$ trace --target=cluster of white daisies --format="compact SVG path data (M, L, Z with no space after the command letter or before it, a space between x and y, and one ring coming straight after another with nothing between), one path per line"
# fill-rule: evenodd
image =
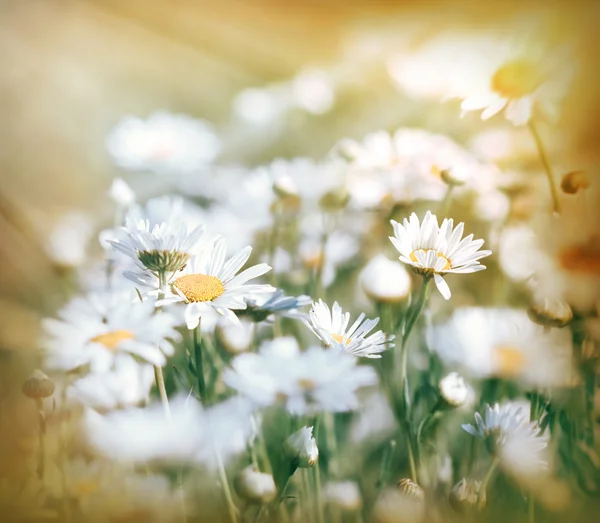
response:
M599 305L598 253L590 249L590 229L569 227L579 216L569 205L592 213L581 196L590 185L580 172L563 178L563 215L552 215L545 197L542 210L525 206L521 182L443 135L407 128L339 141L321 162L299 157L254 168L216 164L224 144L211 125L187 116L156 113L146 120L128 116L109 134L107 149L117 167L157 177L168 195L154 195L141 204L127 182L116 178L109 191L116 223L99 234L104 257L85 263L85 240L93 226L69 228L54 238L48 252L75 272L79 293L43 323L42 364L22 388L35 402L39 438L31 463L36 482L28 486L27 508L37 515L104 521L200 521L227 518L231 521L353 521L404 522L444 516L445 504L423 500L445 494L451 506L463 514L497 504L491 489L499 467L515 486L513 496L524 492L531 511L560 509L568 503L569 487L555 475L557 448L565 452L558 419L570 445L588 444L586 456L593 450L593 401ZM526 88L514 82L524 64L511 61L494 73L491 93L463 100L462 110L483 109L485 119L505 108L509 118L519 124L530 122L542 79L530 77ZM461 276L487 269L479 262L492 254L470 230L488 237L496 254L490 275ZM583 389L585 417L569 418L567 395ZM73 256L60 250L66 233ZM549 240L547 230L566 231Z

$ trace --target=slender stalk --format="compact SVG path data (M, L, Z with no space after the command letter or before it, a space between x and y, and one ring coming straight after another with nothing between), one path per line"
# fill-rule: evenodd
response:
M395 449L396 444L396 440L392 439L389 445L384 450L381 463L379 475L377 483L377 488L380 492L387 484L389 478L389 474L391 467L392 460Z
M400 382L403 392L404 407L409 414L410 411L410 396L407 375L407 366L408 352L407 343L413 328L417 321L424 307L426 301L428 289L431 277L424 277L417 299L413 306L407 313L407 320L405 324L401 345L401 365Z
M328 457L328 472L331 477L336 477L339 471L338 468L337 451L338 453L337 442L335 431L335 418L333 413L329 412L324 413L323 419L325 427L326 442Z
M553 171L551 166L543 143L536 127L532 120L530 120L528 126L531 134L535 142L548 182L553 202L553 211L560 214L560 206L557 187L556 186Z
M43 480L44 475L45 461L45 443L46 423L45 416L43 408L43 402L41 398L37 398L35 401L38 413L38 435L39 449L37 473L40 480Z
M219 452L215 446L214 450L217 463L217 471L220 483L223 490L224 495L227 506L229 517L231 523L237 523L238 520L237 515L238 511L235 505L226 474L225 468Z
M486 491L487 486L489 483L499 463L499 458L495 457L492 462L481 484L478 494L478 503L480 503Z
M163 371L160 366L154 366L155 378L159 393L162 405L166 416L170 421L171 417L171 413L164 379Z
M314 502L310 494L310 486L309 469L304 468L301 469L302 489L302 497L303 501L302 505L303 511L305 511L306 519L311 522L316 521L314 510Z
M269 238L268 257L268 264L272 267L274 267L277 243L278 241L280 226L280 211L275 211L273 218L272 225ZM276 274L274 269L271 269L269 276L269 283L274 286L276 285Z
M326 251L329 235L329 228L327 222L327 217L323 214L323 232L321 236L319 256L314 278L312 295L314 299L321 296L323 288L322 279L324 269L326 261Z
M528 523L535 523L535 501L534 497L530 494L528 498Z
M203 365L202 345L201 340L200 323L197 328L193 330L193 336L194 356L196 371L199 394L203 405L208 405L208 398Z
M320 475L320 469L318 461L313 468L315 491L315 499L317 518L317 523L325 523L324 509L323 504L322 495L322 491Z

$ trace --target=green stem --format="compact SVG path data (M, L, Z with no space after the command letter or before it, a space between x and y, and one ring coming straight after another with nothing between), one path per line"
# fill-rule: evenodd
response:
M200 323L197 328L193 330L194 359L195 359L196 374L198 386L199 394L203 405L208 405L208 398L206 384L204 374L202 351L201 335L200 328Z
M219 452L215 446L214 450L217 463L217 469L219 480L221 484L225 498L231 523L237 523L237 511L229 485L224 466Z
M154 366L155 378L161 401L167 419L171 420L171 413L165 384L163 371L160 366Z
M426 301L428 289L431 278L426 276L423 280L417 299L413 307L411 307L407 313L407 320L404 329L401 345L401 363L400 384L402 388L404 408L409 416L410 410L410 393L408 384L407 373L408 348L407 343L413 328L417 321L424 307Z
M392 439L389 444L384 450L381 463L379 475L377 482L377 488L380 492L387 484L389 479L389 474L391 467L392 460L396 445L396 441Z
M553 211L560 214L560 206L557 187L555 183L554 176L547 154L540 136L536 127L532 120L530 120L528 126L531 134L535 142L541 162L542 162L549 186L553 203Z
M528 523L535 523L535 501L534 497L530 494L528 498Z
M499 463L499 458L495 457L492 462L481 484L478 494L478 504L480 503L484 496L488 485Z

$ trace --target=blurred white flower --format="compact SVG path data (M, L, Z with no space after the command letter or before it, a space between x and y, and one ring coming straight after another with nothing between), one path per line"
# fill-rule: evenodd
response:
M361 443L367 440L383 441L390 438L396 427L395 417L388 400L383 393L378 391L371 394L366 397L358 410L357 415L353 418L349 433L350 439L353 443Z
M326 502L344 511L359 511L362 507L362 496L358 484L353 481L340 481L336 482L330 482L325 485L323 489L323 496Z
M447 137L442 135L429 133L421 129L401 128L392 135L385 131L381 131L367 135L361 142L349 139L341 140L333 151L348 161L347 178L347 186L351 196L351 201L357 204L359 208L369 208L378 206L387 199L400 203L410 203L416 200L440 201L448 191L442 175L463 182L479 179L488 168L480 163L474 156Z
M133 292L97 292L74 298L58 312L58 319L46 318L42 324L44 335L42 342L45 352L46 365L50 368L67 371L89 363L92 372L105 372L112 368L118 355L134 356L161 367L166 363L166 357L173 354L173 348L168 339L178 340L180 336L174 329L177 320L168 313L154 314L155 305L153 301L140 302Z
M197 327L203 314L213 310L223 315L235 323L240 323L233 310L247 309L245 298L252 293L275 292L275 288L266 284L247 284L247 282L268 272L272 268L264 263L252 266L237 274L249 258L252 250L249 246L239 251L226 261L226 241L222 238L218 238L198 255L193 257L185 267L169 280L167 296L158 303L164 304L181 302L186 304L185 319L188 329L193 329ZM132 275L139 284L156 288L156 283L142 275Z
M370 260L362 270L359 277L361 286L366 295L372 300L379 303L395 303L405 301L410 293L412 286L411 278L405 268L396 262L388 259L385 255L379 254Z
M103 416L92 410L85 411L85 432L88 443L99 454L122 462L135 463L155 462L175 464L200 463L212 468L217 465L217 453L224 463L246 449L246 445L253 433L251 421L251 407L248 402L240 398L232 398L209 408L204 408L193 398L177 397L170 400L171 422L166 420L163 408L159 403L148 407L115 411Z
M488 250L479 251L485 240L473 240L472 234L462 239L464 223L460 223L454 228L452 219L444 219L440 228L438 224L437 217L428 210L421 224L415 213L411 214L410 221L405 218L403 224L390 220L394 230L394 237L389 238L401 255L400 261L411 266L414 271L428 277L433 276L436 286L445 299L449 299L451 295L450 290L442 275L449 273L459 273L466 274L486 269L478 260L492 253Z
M461 107L463 113L475 110L483 110L480 117L485 120L504 110L506 118L516 126L527 124L533 116L534 110L539 111L546 117L557 118L557 106L567 93L573 73L573 59L567 47L557 48L549 50L539 46L520 50L507 46L504 54L489 62L486 68L481 70L480 83L476 78L465 90Z
M63 214L53 226L46 238L45 243L45 250L50 259L59 266L68 267L76 267L82 265L86 260L87 247L94 232L94 223L90 215L86 213L78 211L70 211Z
M114 358L113 368L105 372L90 374L74 381L67 390L68 399L83 405L101 410L111 410L118 408L136 406L148 400L151 389L155 381L153 366L148 364L140 364L127 355L117 354Z
M288 107L288 101L286 96L280 90L274 89L248 88L239 92L234 99L233 104L234 111L238 117L249 123L257 125L265 125L271 123L280 117Z
M221 151L221 141L208 122L195 119L186 115L163 112L156 112L145 120L134 116L126 116L113 128L106 140L106 147L113 161L121 168L132 171L150 171L162 174L192 173L212 162Z
M157 276L175 272L183 268L191 256L191 252L201 239L203 231L203 226L193 222L184 209L184 202L182 198L165 196L149 200L144 207L137 205L128 210L125 216L125 226L115 231L115 238L108 240L115 248L135 261L137 266L144 271L149 271Z
M122 178L115 178L111 184L109 191L109 195L112 201L119 207L126 208L135 203L136 199L135 193L127 183Z
M237 494L244 500L250 503L265 504L274 500L277 495L277 488L273 476L267 473L261 472L255 469L254 465L249 465L240 471L236 476L233 481Z
M337 348L324 349L319 347L312 347L301 353L295 339L283 337L263 344L257 354L242 354L233 360L232 367L224 372L223 377L226 384L249 398L258 405L266 406L281 402L289 412L297 415L312 414L322 411L339 412L353 410L358 407L356 389L374 384L378 381L373 368L357 364L356 358Z
M329 74L325 71L316 69L306 69L298 74L292 81L292 96L295 104L310 113L317 114L324 114L331 110L335 100L335 94L332 81Z
M234 323L224 317L220 317L215 328L215 335L219 342L225 350L231 354L236 354L244 352L250 349L254 341L255 333L255 324L247 319L243 319L238 323Z
M379 318L365 321L365 314L361 313L354 323L349 327L350 316L348 312L344 313L338 303L334 302L332 310L322 299L312 305L308 319L302 320L305 324L319 339L325 347L333 347L337 349L341 349L350 354L370 358L380 358L380 353L393 346L392 340L395 336L388 336L380 330L369 334L379 322Z
M440 325L434 325L428 333L429 345L447 365L460 366L467 374L479 378L493 376L508 379L515 379L527 384L547 387L568 385L574 376L571 363L572 345L569 333L559 329L551 329L547 331L542 327L531 322L525 310L482 308L458 308L448 321Z

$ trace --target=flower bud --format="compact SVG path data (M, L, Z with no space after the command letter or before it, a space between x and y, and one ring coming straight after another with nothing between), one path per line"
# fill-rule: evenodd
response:
M237 493L241 498L252 503L265 504L274 500L277 494L276 486L273 478L270 474L258 472L254 469L253 465L249 465L238 473L234 480L234 486Z
M397 488L405 495L411 499L415 501L420 502L424 501L425 495L423 490L417 483L412 480L408 478L404 478L397 482Z
M298 188L296 184L292 178L288 175L283 175L278 177L273 183L273 190L277 196L281 198L294 197L299 199L299 193Z
M113 179L113 181L109 190L109 195L112 201L117 205L121 207L125 208L135 203L136 197L135 193L130 187L124 180L120 178Z
M219 319L215 330L215 334L220 343L227 352L233 354L238 354L249 350L253 342L254 336L254 324L246 320L241 320L239 324L235 324L225 318Z
M411 291L412 283L408 272L399 262L395 262L380 254L373 258L362 270L359 277L362 289L369 298L375 302L380 303L398 303L407 299Z
M472 510L479 510L485 507L486 501L486 496L485 491L482 491L480 496L481 482L470 479L464 478L453 486L449 495L449 501L452 508L459 512L463 513Z
M350 199L350 195L346 188L341 187L336 189L329 191L322 196L319 201L320 207L324 210L333 212L345 208Z
M447 185L458 186L464 185L467 182L468 178L466 171L459 169L451 168L449 169L444 169L440 171L440 177Z
M317 463L319 454L318 448L315 440L313 436L313 427L307 427L305 426L288 437L284 444L284 448L287 455L293 460L297 460L297 466L300 468L308 468L313 466Z
M559 298L536 298L528 310L528 315L532 322L543 326L564 327L572 320L573 316L571 308L567 302Z
M570 194L575 194L579 191L583 189L588 189L591 184L590 179L584 171L573 171L564 175L562 179L560 184L561 188L565 193Z
M344 511L359 511L362 507L362 497L357 483L353 481L343 481L339 482L331 482L326 485L324 489L324 498L329 503Z
M444 402L446 407L453 408L457 408L462 406L469 400L469 389L463 378L456 372L450 373L440 380L439 387L441 397Z
M22 387L23 393L30 398L35 399L40 399L49 397L54 393L55 387L54 383L45 373L38 369L37 368L24 383Z

